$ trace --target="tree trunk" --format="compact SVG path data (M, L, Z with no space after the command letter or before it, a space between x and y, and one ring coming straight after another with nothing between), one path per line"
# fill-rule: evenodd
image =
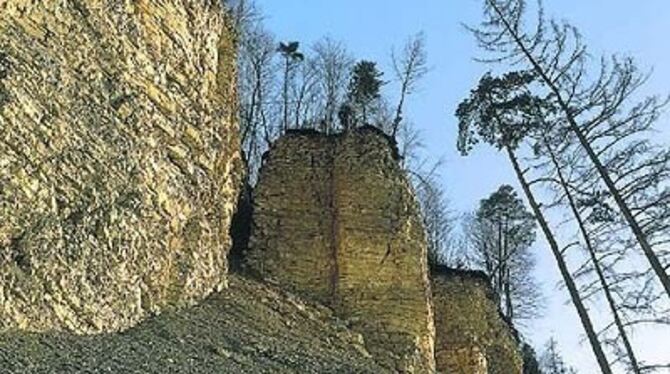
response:
M535 71L549 88L556 97L560 107L566 116L570 129L577 137L581 145L585 150L589 158L596 168L603 181L615 200L618 206L642 249L650 264L663 286L668 297L670 297L670 278L664 269L660 261L654 252L639 224L633 215L630 209L618 190L613 180L593 149L578 124L559 89L543 68L537 61L520 38L514 31L510 24L494 0L486 0L494 10L500 19L504 26Z
M503 251L503 237L502 222L498 222L498 261L497 286L496 291L499 305L502 310L503 304L503 299L504 293L503 289L504 281L503 276L505 269L505 262L506 260Z
M396 109L396 114L393 121L392 126L392 132L391 136L395 139L397 132L402 121L402 116L404 104L407 94L407 80L405 79L402 84L400 99L398 105Z
M559 270L569 292L572 301L576 309L598 363L603 374L612 374L611 369L598 339L587 310L582 300L555 238L540 208L520 167L517 159L511 148L507 147L506 151L515 171L517 177L521 185L539 224L549 244L558 266Z
M614 299L596 254L593 244L586 228L585 223L577 207L577 205L568 185L555 154L549 143L545 142L545 144L558 175L561 186L563 189L572 212L575 217L589 254L600 283L611 311L620 336L621 336L626 351L632 368L634 373L639 374L641 373L637 360L625 330Z
M284 78L283 97L284 101L283 110L283 131L285 134L288 129L288 85L290 70L290 66L289 57L286 57L285 66Z

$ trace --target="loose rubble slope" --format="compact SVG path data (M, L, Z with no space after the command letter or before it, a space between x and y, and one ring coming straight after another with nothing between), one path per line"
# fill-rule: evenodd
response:
M235 275L231 275L229 288L220 293L213 295L200 305L181 310L164 313L122 333L107 334L83 337L65 333L29 333L21 332L0 334L0 374L45 373L134 373L140 374L189 373L388 373L391 371L377 365L364 350L361 335L352 332L333 316L329 309L313 304L306 303L287 293Z

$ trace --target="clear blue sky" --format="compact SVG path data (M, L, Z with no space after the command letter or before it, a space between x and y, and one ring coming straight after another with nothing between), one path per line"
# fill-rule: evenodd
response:
M422 84L422 88L409 102L409 115L422 132L430 154L437 158L444 156L447 162L442 172L443 181L454 209L464 212L475 208L479 200L503 183L515 184L513 175L505 159L491 151L480 150L467 158L460 157L455 151L456 121L453 115L456 106L467 94L487 67L471 61L478 53L473 38L462 28L461 23L476 23L480 18L480 0L336 0L258 0L267 16L266 25L282 40L299 40L306 46L325 35L344 42L356 58L378 61L389 72L389 56L392 46L401 46L409 35L423 30L426 34L431 72ZM650 93L670 93L670 0L544 0L549 15L568 20L579 27L593 52L624 52L636 56L643 67L655 70L648 88ZM536 345L541 345L551 335L556 336L567 360L585 374L598 373L590 349L583 340L582 330L564 291L557 288L558 273L543 241L536 246L539 259L538 278L542 279L548 302L546 317L536 322L530 334ZM670 332L647 331L636 336L642 357L670 359ZM667 116L661 124L669 126Z

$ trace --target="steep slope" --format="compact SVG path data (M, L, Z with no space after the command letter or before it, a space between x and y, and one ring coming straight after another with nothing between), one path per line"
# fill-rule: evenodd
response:
M122 333L107 334L84 337L66 333L33 333L17 332L0 334L0 373L135 373L139 374L188 373L391 373L375 363L366 352L360 335L351 331L326 308L304 302L283 291L231 274L229 288L212 296L198 306L172 311L150 319Z
M0 306L0 330L17 328L32 331L64 329L80 333L122 330L163 309L192 304L226 285L226 255L231 242L227 234L238 191L240 157L236 113L234 36L219 1L176 0L62 1L0 0Z

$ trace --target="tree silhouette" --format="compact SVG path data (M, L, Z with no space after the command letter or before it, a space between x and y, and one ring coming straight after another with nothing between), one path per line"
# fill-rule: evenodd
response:
M369 107L373 102L381 97L380 90L385 83L382 79L383 73L379 71L375 62L363 60L355 65L352 71L352 75L350 80L348 94L348 101L352 108L355 119L367 125L367 118Z
M300 42L294 41L289 43L280 42L277 51L280 53L284 60L284 72L283 97L283 128L284 132L288 129L289 123L289 88L291 72L296 63L304 61L305 55L299 51Z
M535 241L536 222L512 187L508 185L503 185L488 197L482 200L470 223L466 228L475 261L491 279L495 297L506 318L510 321L518 322L539 316L540 302L539 288L532 275L535 259L529 248Z

